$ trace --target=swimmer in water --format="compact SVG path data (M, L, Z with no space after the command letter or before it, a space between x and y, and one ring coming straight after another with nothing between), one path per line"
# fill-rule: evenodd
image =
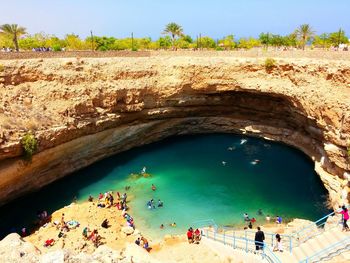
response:
M246 143L247 141L247 139L241 139L240 145L241 144L242 145Z
M255 160L250 163L254 165L255 165L259 163L261 161L259 159L255 159Z
M228 147L228 149L226 150L233 151L234 149L234 147Z
M144 166L141 171L141 175L142 174L146 173L146 167Z
M222 161L222 165L225 166L226 164L226 162L224 161Z

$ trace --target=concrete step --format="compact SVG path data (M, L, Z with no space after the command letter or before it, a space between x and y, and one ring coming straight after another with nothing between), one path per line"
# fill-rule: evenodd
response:
M233 249L232 246L228 245L224 245L224 244L218 241L214 241L214 240L203 237L202 242L205 245L210 249L214 251L218 254L225 256L229 256L234 258L235 262L246 262L250 263L269 262L265 259L263 259L261 254L255 254L251 252L246 253L244 250L238 249Z
M298 261L298 259L292 254L288 252L276 252L275 255L279 258L282 263L297 263Z
M295 258L299 261L303 260L304 259L308 256L301 247L298 247L292 250L294 251L292 253Z
M322 238L315 237L315 238L309 240L308 242L313 249L315 251L319 251L323 249L323 246L321 242L320 244L320 240L322 240Z
M340 235L334 231L326 231L320 238L324 237L323 238L323 246L324 248L329 246L334 243L339 242L341 239L342 238L338 236Z

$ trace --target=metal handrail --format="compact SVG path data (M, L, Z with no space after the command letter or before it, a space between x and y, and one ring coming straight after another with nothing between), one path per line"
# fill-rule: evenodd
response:
M337 213L333 211L333 212L328 214L314 222L289 235L280 234L283 240L288 240L286 248L292 253L293 248L297 247L301 244L314 237L322 233L321 228L322 230L325 224L326 224L329 217L333 216ZM245 236L240 238L241 237L236 237L235 229L230 227L221 227L224 231L223 238L225 243L226 238L230 239L232 237L224 234L227 230L232 230L233 234L234 242L241 240L247 240L255 242L247 237L247 233L256 233L250 230L245 230ZM218 230L218 226L213 219L209 219L205 220L202 220L194 222L198 227L210 226L214 228L214 235L221 235L217 232ZM269 243L271 237L271 247L275 246L274 245L274 239L275 233L263 233L269 237L266 242ZM336 224L329 229L332 229L338 225ZM324 252L322 250L317 253ZM338 244L338 242L334 244Z
M267 259L269 262L274 263L282 263L269 247L268 245L267 245L263 242L256 241L251 239L239 237L236 237L234 234L231 236L224 233L222 234L206 229L205 231L202 231L202 235L215 241L219 241L225 245L230 245L235 249L241 249L245 251L246 253L251 252L256 252L255 247L257 245L261 245L262 249L261 257L262 255L262 257ZM212 235L208 234L212 232Z
M293 234L294 235L298 236L301 233L308 229L316 226L317 227L323 226L327 221L327 219L331 216L335 215L335 214L334 210L333 212L325 216L310 224L302 228ZM325 220L324 222L321 221ZM322 222L321 224L318 223Z
M322 255L326 254L324 253L328 253L327 255L333 252L336 247L340 245L341 245L344 247L350 245L350 237L347 237L343 239L335 243L334 243L327 247L317 252L311 256L308 257L301 261L299 262L304 263L302 262L308 263L318 259L322 258Z
M296 238L292 235L280 234L281 239L284 240L284 244L286 249L290 252L292 252L293 244L293 240ZM265 242L269 244L272 248L275 244L276 239L275 238L275 233L264 232L265 238L266 236ZM251 230L244 230L245 233L249 233L254 236L256 232ZM247 239L247 234L245 236ZM294 244L296 241L295 239Z

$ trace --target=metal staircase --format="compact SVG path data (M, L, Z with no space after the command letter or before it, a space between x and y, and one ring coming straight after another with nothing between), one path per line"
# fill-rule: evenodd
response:
M243 231L225 227L220 227L211 219L194 222L194 227L202 229L203 236L210 239L237 250L243 251L247 253L258 255L261 257L261 261L281 263L288 262L300 262L305 263L325 261L329 260L337 256L341 256L342 253L350 250L350 232L341 232L340 217L333 212L310 224L288 235L281 235L285 251L273 253L272 249L275 244L275 233L265 233L264 249L257 252L255 250L254 231L248 230Z

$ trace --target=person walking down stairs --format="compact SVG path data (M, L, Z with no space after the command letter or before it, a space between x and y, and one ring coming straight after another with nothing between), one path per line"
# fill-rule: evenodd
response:
M255 235L255 242L256 250L258 251L260 249L262 250L264 246L264 241L265 239L264 232L260 230L262 229L259 227L257 227L257 231L258 230Z
M343 231L348 231L350 230L348 224L347 226L347 222L349 219L349 212L345 205L342 206L342 211L338 212L338 213L342 214L343 220Z

